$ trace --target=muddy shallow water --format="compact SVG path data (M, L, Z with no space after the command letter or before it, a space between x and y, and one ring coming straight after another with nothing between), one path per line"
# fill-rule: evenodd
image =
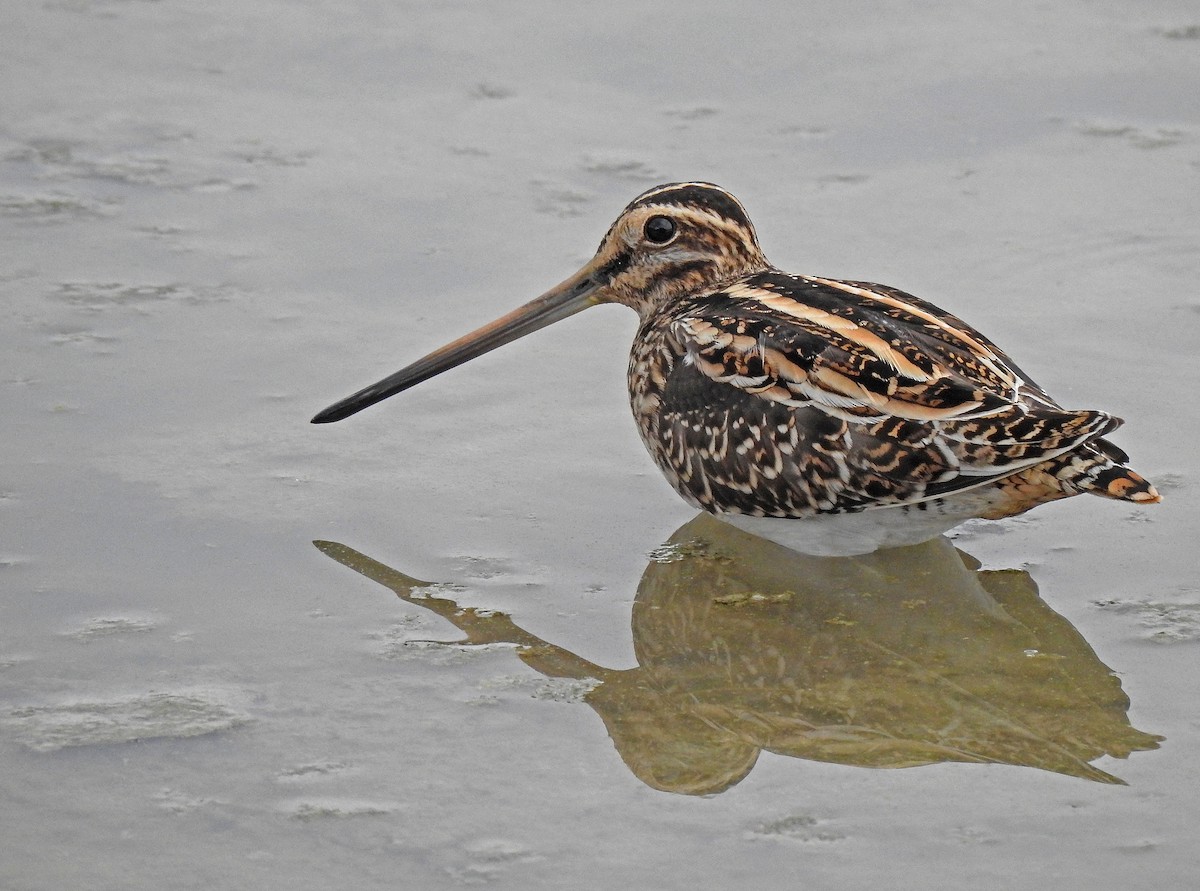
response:
M1200 228L1200 15L1185 1L1046 10L1037 3L755 7L755 17L714 4L209 3L53 0L6 11L0 115L0 382L5 417L0 473L0 885L19 889L252 887L888 887L1188 885L1197 871L1200 609L1195 550ZM697 518L666 486L637 440L623 388L632 313L592 310L332 427L308 425L315 410L555 284L587 258L617 211L645 186L684 177L719 181L745 201L769 257L788 270L893 283L945 306L983 329L1067 406L1105 408L1127 419L1115 438L1167 498L1151 509L1081 497L898 554L812 564Z

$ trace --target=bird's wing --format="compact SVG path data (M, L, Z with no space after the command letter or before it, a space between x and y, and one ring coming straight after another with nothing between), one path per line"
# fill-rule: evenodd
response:
M670 331L682 349L684 359L712 378L767 399L796 407L815 406L856 423L893 417L925 421L942 421L980 417L1005 411L1017 401L1020 380L998 353L964 332L951 331L932 316L915 324L889 316L885 310L866 305L861 298L835 290L824 280L765 274L710 295L676 317Z
M709 393L717 403L737 403L743 415L795 419L810 427L822 416L841 429L833 476L847 477L840 509L918 501L981 485L1067 451L1121 423L1103 412L1062 410L1021 374L1000 350L960 320L906 294L866 284L765 273L695 301L676 315L668 332L681 361L675 391L683 394L691 370L710 383L730 388ZM673 403L670 382L661 408L679 422L700 408L693 401Z

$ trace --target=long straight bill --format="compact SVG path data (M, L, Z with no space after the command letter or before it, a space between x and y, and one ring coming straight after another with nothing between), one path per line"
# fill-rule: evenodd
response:
M328 407L312 418L312 423L319 424L339 421L376 403L501 346L576 313L597 302L593 294L605 284L593 278L586 267L577 275L532 301L496 320L438 349L397 372Z

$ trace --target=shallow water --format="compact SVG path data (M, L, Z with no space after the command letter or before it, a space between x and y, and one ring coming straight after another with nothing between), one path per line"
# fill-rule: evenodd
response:
M1200 257L1200 17L1187 2L1045 10L1034 3L844 9L788 4L753 19L716 5L255 4L52 0L8 8L0 37L6 73L0 99L0 384L5 414L0 490L0 885L19 889L249 887L750 887L1185 886L1196 872L1200 606L1195 557L1197 261ZM1069 406L1107 408L1128 421L1115 438L1167 497L1153 509L1077 498L1004 523L975 525L905 556L801 566L753 541L725 540L670 493L636 439L623 387L632 315L618 308L586 313L333 427L308 425L315 410L547 288L587 258L617 211L643 187L682 177L717 180L746 202L769 256L790 270L895 283L964 315Z

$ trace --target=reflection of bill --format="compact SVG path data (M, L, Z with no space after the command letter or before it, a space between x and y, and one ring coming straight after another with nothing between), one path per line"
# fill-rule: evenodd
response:
M800 758L872 767L904 767L947 761L1025 765L1113 784L1122 781L1088 763L1101 756L1127 757L1133 751L1157 748L1159 737L1131 728L1126 713L1129 703L1118 680L1069 623L1046 607L1027 572L983 571L942 537L918 546L847 558L818 558L799 555L701 514L676 532L667 545L657 550L640 583L632 620L637 668L607 670L523 631L506 615L462 607L419 582L337 543L315 542L322 552L458 626L470 643L508 642L519 646L522 660L549 677L597 679L585 700L601 716L623 760L642 781L657 789L694 795L721 792L747 775L762 750Z

